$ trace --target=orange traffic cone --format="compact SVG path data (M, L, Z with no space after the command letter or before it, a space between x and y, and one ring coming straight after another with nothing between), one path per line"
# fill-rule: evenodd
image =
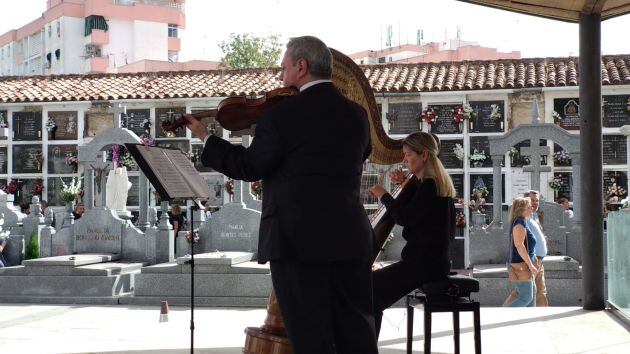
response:
M168 303L166 300L162 300L164 301L161 301L161 307L159 320L160 324L162 322L168 322Z

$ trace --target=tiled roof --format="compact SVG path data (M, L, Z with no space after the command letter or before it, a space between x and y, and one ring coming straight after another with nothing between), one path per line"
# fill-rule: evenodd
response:
M152 99L218 97L259 94L281 87L282 83L279 79L279 69L262 69L170 72L120 74L37 76L0 78L0 103L109 100L132 99ZM578 86L578 71L577 58L547 58L543 59L531 59L411 64L370 65L361 67L374 91L378 93L410 92L458 91L533 87ZM630 54L602 57L602 85L630 84Z

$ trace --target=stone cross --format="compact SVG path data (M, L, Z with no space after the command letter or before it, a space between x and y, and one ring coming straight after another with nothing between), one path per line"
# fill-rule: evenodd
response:
M530 139L530 147L521 147L520 151L521 155L530 156L530 165L522 167L524 172L531 172L531 183L532 189L536 190L540 190L540 172L551 172L551 166L541 166L540 161L540 157L544 155L546 156L550 154L550 150L549 146L537 146L539 143L539 139Z
M118 103L107 109L107 113L112 113L114 117L114 127L120 127L121 122L120 119L122 114L126 114L126 106L121 105L123 104Z

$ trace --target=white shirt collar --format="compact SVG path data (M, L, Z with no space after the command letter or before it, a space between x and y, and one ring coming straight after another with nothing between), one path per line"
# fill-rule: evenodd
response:
M332 82L332 80L329 80L325 79L323 80L318 80L312 81L303 85L299 90L301 92L315 85L326 82Z

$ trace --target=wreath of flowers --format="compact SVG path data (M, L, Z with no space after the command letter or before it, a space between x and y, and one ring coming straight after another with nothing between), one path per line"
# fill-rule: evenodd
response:
M32 186L31 193L33 195L38 195L43 192L44 186L42 179L38 178L34 180L33 188Z
M256 197L257 198L261 198L262 194L262 184L260 181L256 181L251 184L251 191Z
M617 197L621 198L627 195L627 191L622 187L617 185L615 181L612 185L607 188L606 197L608 199L613 197Z
M421 116L423 120L429 124L433 124L435 122L436 118L436 114L434 108L430 106L427 107L427 108L423 110Z
M234 193L234 181L231 179L227 180L224 185L226 191L229 195L233 195Z

